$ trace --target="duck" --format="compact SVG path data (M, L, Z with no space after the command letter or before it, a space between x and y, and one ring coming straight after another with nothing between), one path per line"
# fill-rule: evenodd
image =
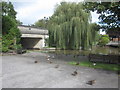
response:
M60 65L56 65L55 68L58 68L59 66Z
M76 76L78 74L77 69L70 75Z
M91 80L86 83L90 85L91 85L95 84L96 80Z
M48 61L51 59L47 58Z
M49 54L47 57L50 58Z
M50 64L54 62L50 61Z
M49 59L50 58L49 54L47 57L46 55L46 59Z
M52 56L52 59L55 59L55 56Z
M34 63L38 63L38 61L34 61Z

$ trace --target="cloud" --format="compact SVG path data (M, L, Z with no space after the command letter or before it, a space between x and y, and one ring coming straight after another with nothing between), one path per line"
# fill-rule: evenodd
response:
M92 23L96 23L94 22L98 23L99 19L98 18L100 14L98 14L95 12L91 12L92 18Z
M15 10L17 11L17 19L21 21L22 22L24 23L22 24L28 24L26 25L30 24L34 24L37 20L42 19L42 18L51 16L54 12L55 5L60 3L61 1L74 2L79 2L84 0L13 0L15 1L11 0L9 1L12 1L14 6L15 6ZM97 13L92 13L92 16L94 16L92 20L92 22L98 22L98 15L95 14Z
M45 0L41 1L37 0L33 2L29 1L31 2L23 2L25 3L24 6L20 6L21 4L21 2L15 2L12 4L17 3L15 10L17 11L17 19L18 19L24 23L24 24L31 23L32 24L39 19L43 18L44 16L47 17L52 15L53 14L55 5L61 1L63 0L56 0L58 1L54 0ZM18 4L19 6L20 7L17 6Z

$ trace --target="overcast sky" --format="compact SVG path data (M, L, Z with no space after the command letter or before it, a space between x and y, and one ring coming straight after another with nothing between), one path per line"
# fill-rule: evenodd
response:
M21 0L17 1L19 0L14 0L14 3L13 0L8 0L12 2L14 6L16 11L17 11L17 19L21 21L21 23L22 21L24 25L28 25L29 23L29 25L34 24L37 20L42 19L42 18L51 16L54 12L54 11L56 4L58 4L62 1L73 2L84 1L82 0ZM92 22L98 22L98 17L99 15L95 13L92 13Z

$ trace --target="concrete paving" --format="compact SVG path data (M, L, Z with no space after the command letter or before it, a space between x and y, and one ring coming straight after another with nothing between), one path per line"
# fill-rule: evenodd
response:
M48 54L47 53L34 52L30 52L22 55L7 56L3 56L2 59L2 75L3 73L2 86L4 88L118 88L118 76L115 72L111 71L102 70L100 69L95 69L86 67L70 65L69 66L68 62L71 61L71 56L57 55L55 55L55 59L50 58L50 61L52 61L51 65L47 59ZM94 85L90 85L86 84L89 80L96 80L95 84ZM77 69L78 73L76 76L72 76L71 74ZM82 57L82 61L84 59L88 59L86 57ZM57 65L59 65L58 69L54 67ZM37 62L39 63L34 63L35 60L39 61ZM49 54L51 56L53 56L53 54ZM70 58L67 58L68 57Z

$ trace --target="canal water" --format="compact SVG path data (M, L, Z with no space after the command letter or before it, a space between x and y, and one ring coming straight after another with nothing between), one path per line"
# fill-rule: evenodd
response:
M53 56L55 56L56 60L62 61L60 60L67 61L88 61L89 60L88 55L91 54L98 54L109 55L107 54L112 55L120 55L119 48L107 47L100 47L96 46L98 47L94 47L90 50L42 50L41 52L45 53L46 52L48 54L52 57Z
M120 48L110 47L101 47L95 46L97 47L94 47L90 50L49 50L45 52L60 54L71 55L79 55L84 56L85 55L86 56L90 54L90 53L93 54L98 54L111 55L118 55L119 54L120 56Z

